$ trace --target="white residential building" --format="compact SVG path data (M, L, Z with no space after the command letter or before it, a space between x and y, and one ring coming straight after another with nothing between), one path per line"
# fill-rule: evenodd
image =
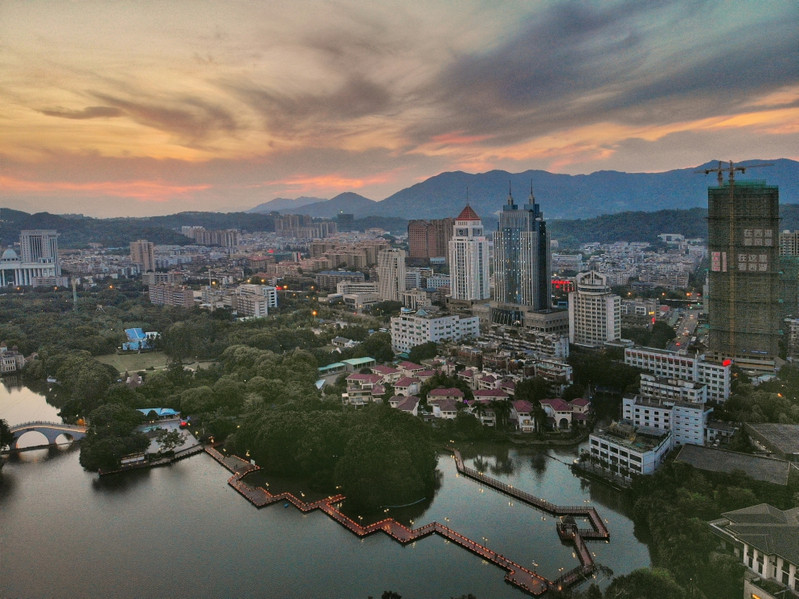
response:
M450 292L453 299L460 300L484 300L490 298L489 259L489 240L484 236L482 222L478 216L468 204L462 211L455 221L453 237L449 240L449 259L451 282Z
M623 418L631 422L636 426L642 426L672 432L672 446L687 444L704 446L707 422L712 409L708 409L702 404L643 398L639 396L624 396L622 406Z
M724 402L729 397L731 390L731 364L727 359L722 363L707 362L703 356L699 355L695 357L680 354L672 351L652 348L625 348L625 363L649 372L660 377L680 379L704 384L707 388L707 397L708 401Z
M457 315L444 315L440 316L421 309L415 313L403 310L399 317L391 317L391 326L392 348L395 352L406 352L418 345L430 342L449 341L458 341L479 336L479 317L461 317Z
M238 287L238 291L241 293L248 293L261 296L267 299L267 308L276 308L278 305L278 296L276 287L272 286L249 284L243 284Z
M606 429L593 432L589 437L590 455L605 467L625 478L630 479L632 475L651 474L662 464L672 447L671 432L653 428L641 427L623 423L613 423Z
M572 344L592 348L601 347L607 342L621 339L621 300L619 296L611 293L606 276L595 271L577 274L575 282L576 290L569 294L569 339Z
M402 292L406 291L405 261L406 253L404 250L393 248L381 250L378 254L377 272L378 274L378 294L383 301L402 301Z
M641 373L640 378L640 392L642 397L649 399L660 399L692 403L704 404L707 400L707 388L704 384L682 379L660 377L647 373Z

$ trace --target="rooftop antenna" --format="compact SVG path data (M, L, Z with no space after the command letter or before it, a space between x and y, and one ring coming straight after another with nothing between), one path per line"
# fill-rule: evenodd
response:
M512 205L513 203L512 193L511 186L511 182L509 179L509 186L508 205Z
M531 178L530 185L530 204L534 204L535 200L533 190L533 185L532 180Z

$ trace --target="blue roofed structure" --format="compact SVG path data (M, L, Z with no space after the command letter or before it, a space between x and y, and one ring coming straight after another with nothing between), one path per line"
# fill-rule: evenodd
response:
M150 340L141 328L124 329L128 340L122 346L123 351L135 351L152 349Z

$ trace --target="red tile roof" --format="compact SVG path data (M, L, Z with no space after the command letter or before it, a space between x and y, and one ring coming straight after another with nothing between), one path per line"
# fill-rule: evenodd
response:
M479 221L480 219L473 209L467 204L460 214L455 220L466 220Z

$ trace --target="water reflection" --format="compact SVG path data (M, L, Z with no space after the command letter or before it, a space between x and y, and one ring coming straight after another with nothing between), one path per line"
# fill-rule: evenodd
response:
M135 487L143 483L148 482L151 476L152 469L146 468L140 469L132 470L117 474L112 474L100 477L98 476L92 479L92 489L98 492L109 494L117 494L126 492Z

